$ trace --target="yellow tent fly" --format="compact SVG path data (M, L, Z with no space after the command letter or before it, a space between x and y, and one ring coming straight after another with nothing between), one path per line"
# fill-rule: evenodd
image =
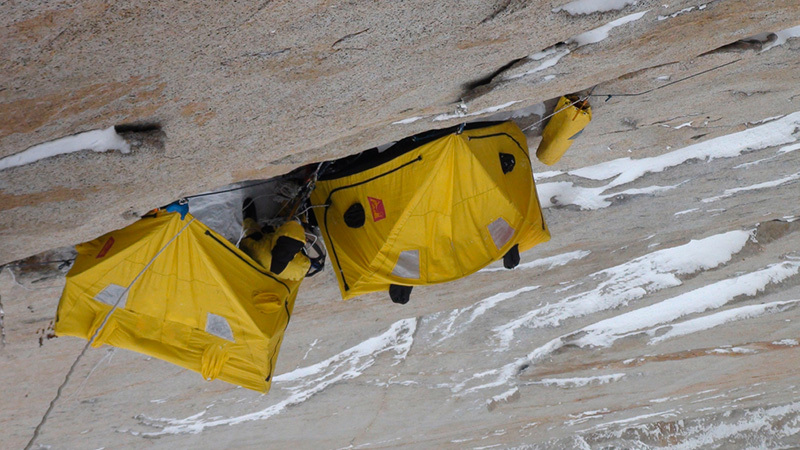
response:
M592 109L586 101L575 103L578 98L573 96L563 96L558 102L553 116L549 121L542 133L542 140L537 150L537 158L545 164L552 165L559 161L575 139L579 136L592 119Z
M264 393L269 390L277 356L301 280L280 279L192 216L160 211L123 228L77 246L78 256L66 279L66 284L58 307L55 329L56 333L90 339L97 333L92 346L106 344L150 355L200 373L207 381L216 378ZM115 304L115 309L102 325Z
M525 135L513 122L475 124L427 133L402 140L384 151L373 150L335 162L331 170L321 176L311 197L314 212L327 246L343 297L347 299L364 293L387 290L392 285L411 286L446 282L466 276L501 258L516 245L520 253L550 238L537 197Z

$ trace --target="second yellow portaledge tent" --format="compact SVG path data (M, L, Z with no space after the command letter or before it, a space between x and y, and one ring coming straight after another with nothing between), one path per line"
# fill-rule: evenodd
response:
M132 350L159 358L200 373L206 380L216 378L264 393L269 390L278 353L301 280L282 279L271 273L225 239L191 216L159 211L124 228L77 246L78 256L66 279L66 284L58 307L55 330L58 335L69 335L89 339L99 331L91 345L98 346L105 344ZM114 312L104 321L115 304Z
M311 197L314 212L326 244L343 298L347 299L364 293L388 290L391 284L409 286L446 282L466 276L501 258L516 246L522 252L550 238L536 193L526 138L514 122L479 123L426 133L402 140L384 151L375 149L335 162L329 171L321 176Z

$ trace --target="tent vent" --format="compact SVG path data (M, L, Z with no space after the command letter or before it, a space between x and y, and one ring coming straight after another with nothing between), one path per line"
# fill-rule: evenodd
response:
M96 295L95 295L94 299L98 301L112 306L116 305L117 308L121 309L125 308L128 295L125 287L111 283Z
M500 250L513 236L515 231L502 217L495 220L495 221L488 225L488 229L496 247Z
M228 322L224 317L211 313L207 313L207 320L205 330L208 333L235 343L231 328Z
M419 279L420 277L419 250L408 250L400 253L396 264L392 273L392 275L402 278L411 279Z
M516 162L513 154L505 153L499 153L499 157L502 170L504 174L507 174L513 170Z
M344 214L344 220L346 225L351 228L359 228L363 226L365 222L365 211L362 205L358 202L353 204L348 208Z

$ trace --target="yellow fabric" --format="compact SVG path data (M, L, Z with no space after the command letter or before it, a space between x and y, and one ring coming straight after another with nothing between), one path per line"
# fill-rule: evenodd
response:
M587 105L583 110L574 105L566 106L573 102L566 97L561 97L556 107L554 116L550 119L542 134L542 140L537 150L537 158L546 165L556 164L571 145L574 139L581 133L591 120L592 115L591 107Z
M112 232L77 247L79 255L68 275L57 313L55 328L57 334L90 339L118 298L122 299L95 340L93 346L106 344L147 354L200 373L207 379L216 378L261 392L268 392L281 341L291 313L300 282L279 278L190 215L182 221L179 213L158 212L155 216L144 218L123 229Z
M253 219L248 217L243 220L243 232L244 236L249 236L257 232L261 232L261 228L257 222Z
M292 220L286 222L282 225L273 233L264 236L260 239L246 238L242 239L240 246L241 249L259 263L263 267L269 269L271 265L272 257L271 252L280 237L285 236L301 242L305 242L305 232L302 225L296 221ZM302 252L298 252L293 259L279 275L280 278L291 280L302 280L308 272L310 265L310 261ZM243 227L246 237L260 229L257 222L250 218L246 218L243 223Z
M525 136L512 121L496 125L451 134L421 146L380 165L353 175L318 181L311 197L313 205L329 205L314 209L344 299L370 292L387 290L391 284L406 285L421 285L445 282L466 276L499 259L517 243L523 251L550 238L537 198ZM343 214L357 201L363 206L367 218L361 228L347 227ZM498 248L488 227L500 218L514 231ZM505 175L501 167L499 153L512 154L516 162L514 169ZM395 269L401 256L412 263ZM414 261L419 263L415 273Z

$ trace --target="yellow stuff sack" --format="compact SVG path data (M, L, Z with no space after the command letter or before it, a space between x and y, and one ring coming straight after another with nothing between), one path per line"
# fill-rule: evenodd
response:
M576 100L563 96L559 101L556 107L556 112L543 130L542 139L536 153L538 159L545 164L552 165L559 161L563 155L571 145L573 140L579 136L591 120L592 115L591 108L587 103L582 108L581 101L574 105L569 105Z

